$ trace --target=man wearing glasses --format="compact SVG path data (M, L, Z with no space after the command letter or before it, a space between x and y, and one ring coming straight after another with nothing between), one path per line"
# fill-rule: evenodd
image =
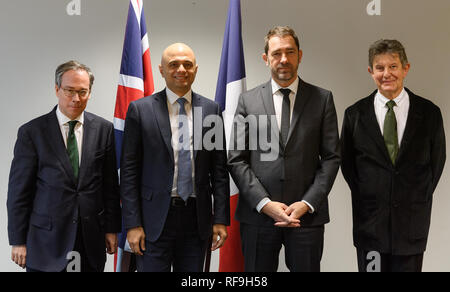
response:
M111 254L115 253L117 246L117 234L121 229L121 215L114 141L114 131L112 123L85 111L91 93L94 77L89 68L75 61L71 61L57 67L55 78L55 88L58 104L50 113L33 120L19 128L10 174L7 205L8 211L8 229L9 241L12 248L12 261L31 272L38 271L51 272L70 271L103 271L106 259L106 251Z

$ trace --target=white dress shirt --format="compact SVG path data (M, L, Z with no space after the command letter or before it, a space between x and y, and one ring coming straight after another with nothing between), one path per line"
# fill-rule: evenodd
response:
M280 90L284 88L282 87L272 79L271 83L272 87L273 99L276 117L278 125L279 130L281 130L282 107L284 96ZM297 78L290 86L286 88L292 90L289 96L290 102L290 118L292 123L293 112L296 98L299 84L299 78ZM256 207L256 210L260 213L264 206L271 201L268 197L262 199ZM309 213L314 213L314 208L306 200L301 200L311 209Z
M399 96L392 100L397 104L393 108L397 122L398 143L400 147L404 133L407 121L410 102L409 96L405 89L403 89ZM378 91L376 95L374 100L375 112L376 116L382 135L384 134L384 122L388 109L386 103L390 101L389 99L385 97Z
M82 150L83 135L84 129L83 130L84 123L84 112L78 117L79 118L73 119L78 121L74 129L74 133L77 141L79 161L79 163L81 166ZM57 119L59 124L62 135L66 147L67 149L67 143L69 131L69 122L72 121L72 120L63 114L60 110L59 105L57 106L56 113Z
M171 144L173 149L175 166L174 167L174 175L172 192L171 197L178 197L177 190L178 168L178 154L181 146L179 143L179 122L178 115L180 110L180 106L177 101L180 97L173 92L168 88L166 88L167 99L167 103L169 115L172 137ZM192 168L192 175L194 195L193 193L190 197L195 197L195 167L193 153L193 131L192 98L192 91L189 91L184 97L187 101L185 104L185 108L188 120L189 127L190 141L190 148Z

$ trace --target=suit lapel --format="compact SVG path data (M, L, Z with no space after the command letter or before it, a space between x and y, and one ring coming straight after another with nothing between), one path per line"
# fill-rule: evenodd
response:
M89 164L89 162L94 160L95 150L94 152L95 146L95 139L97 135L97 130L95 127L95 122L92 117L92 116L85 112L83 130L82 153L81 157L81 161L79 173L79 182L85 173L87 165Z
M388 152L376 117L375 110L374 101L375 95L377 91L376 90L373 94L366 98L362 107L360 119L368 135L373 141L384 157L386 161L391 165L392 163Z
M51 148L57 158L61 163L61 164L68 175L72 180L75 186L76 182L73 170L71 166L62 135L58 120L56 116L56 106L53 111L49 113L47 122L48 122L47 130L46 134Z
M309 88L307 87L305 82L304 81L300 79L298 87L297 94L295 101L293 112L292 122L291 122L287 143L289 143L289 141L298 123L303 112L308 100L309 100L310 96Z
M262 94L263 102L267 115L276 115L275 110L273 99L273 95L272 88L270 80L269 82L262 86Z
M271 137L275 137L279 142L280 152L281 155L285 147L282 142L280 138L281 136L278 124L272 125L272 121L271 116L276 116L275 108L274 105L272 88L271 81L269 81L269 82L263 85L261 89L261 91L263 103L267 117L268 121L267 125L271 130Z
M159 128L165 144L169 152L169 155L173 164L174 164L174 153L171 142L172 136L168 109L167 104L167 96L165 90L157 94L154 98L154 113Z
M407 121L405 129L397 158L397 163L403 156L405 151L412 140L418 126L421 122L423 117L419 107L417 103L417 98L412 92L407 89L405 89L408 93L410 101L410 108L409 106Z

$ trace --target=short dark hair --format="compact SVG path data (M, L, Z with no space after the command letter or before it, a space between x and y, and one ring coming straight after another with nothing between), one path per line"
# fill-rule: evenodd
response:
M288 26L277 26L275 27L269 31L265 38L265 53L268 54L269 46L269 41L273 36L277 36L281 38L288 36L292 36L296 44L298 49L300 49L300 44L299 39L294 30Z
M408 60L404 46L397 40L381 39L372 44L369 49L369 66L373 69L373 63L375 56L385 54L398 54L403 67L404 67L408 64Z
M89 90L90 89L91 90L95 79L93 74L90 68L85 65L80 63L81 62L74 61L72 60L58 66L55 73L55 83L60 89L62 81L62 76L67 72L72 70L76 71L81 70L87 72L89 76L90 82Z

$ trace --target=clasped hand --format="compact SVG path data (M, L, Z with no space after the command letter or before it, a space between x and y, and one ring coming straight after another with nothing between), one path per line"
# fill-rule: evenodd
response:
M272 202L267 203L263 208L261 212L267 215L274 219L275 223L274 225L278 227L286 227L295 228L301 226L300 218L309 211L309 207L303 202L296 202L288 206L286 204L278 202Z

